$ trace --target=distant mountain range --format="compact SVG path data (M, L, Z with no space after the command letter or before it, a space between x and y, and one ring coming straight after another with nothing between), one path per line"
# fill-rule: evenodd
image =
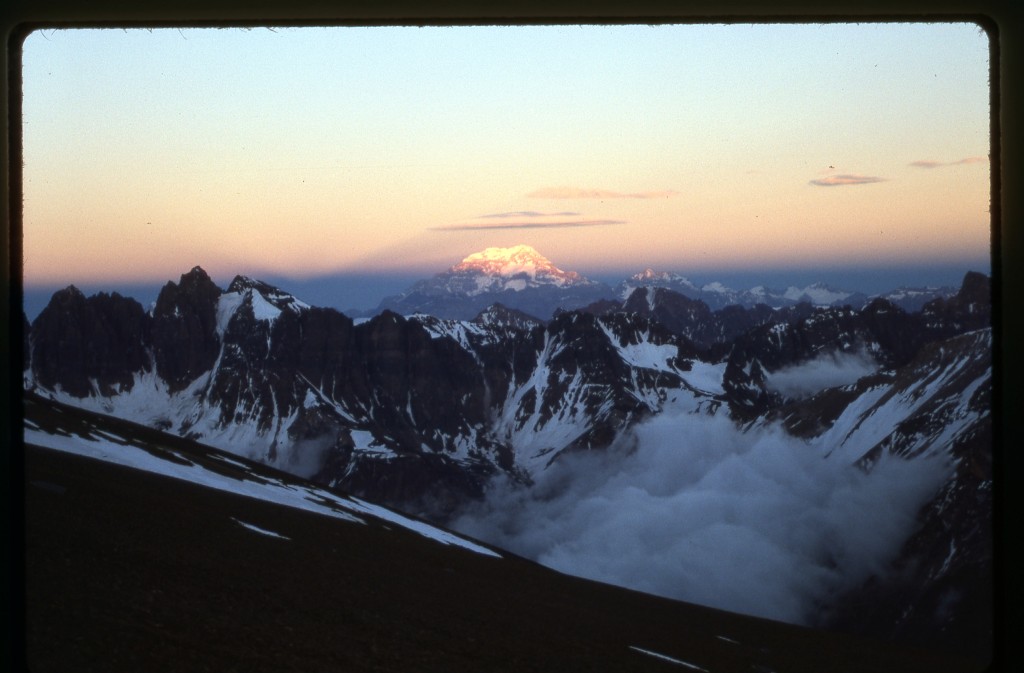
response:
M333 309L314 307L267 283L239 275L223 290L199 266L165 285L152 309L117 293L86 296L73 286L58 291L31 325L25 318L23 385L27 393L191 439L441 523L482 497L497 478L527 489L554 465L573 465L571 457L627 447L646 423L667 414L673 419L671 446L700 455L707 419L741 443L760 427L796 439L806 454L862 471L870 482L880 458L902 460L924 475L949 462L932 495L921 503L907 539L895 557L878 560L877 574L829 601L827 612L842 627L972 652L986 648L991 587L992 343L990 279L972 271L953 295L935 297L911 312L880 296L863 305L819 306L810 301L843 302L838 291L811 286L781 306L734 304L714 311L705 301L682 294L686 280L648 272L604 299L588 295L598 284L558 269L528 248L485 251L403 295L392 310L355 320ZM443 310L468 311L469 302L490 302L468 319L445 317ZM823 550L817 568L826 575L844 561ZM533 291L532 311L512 301ZM869 595L871 619L858 618ZM536 315L540 305L552 308L549 318ZM420 311L428 299L440 314Z
M521 245L509 248L490 248L471 255L446 271L416 283L401 295L385 298L375 310L360 312L364 316L374 315L386 310L404 315L425 314L440 318L470 320L492 304L500 303L542 319L549 318L556 310L572 310L613 295L612 289L605 284L587 279L575 272L563 271L529 246Z
M884 298L907 311L919 311L929 300L955 295L956 287L897 288L879 295L870 296L858 291L837 289L819 282L802 288L791 286L783 290L759 286L744 290L737 290L716 282L697 285L682 275L648 269L622 281L615 287L588 279L575 272L562 270L530 246L520 245L508 248L490 248L470 255L457 265L428 279L417 282L402 294L385 298L375 310L349 311L349 315L367 317L389 310L404 315L420 313L442 318L468 320L496 302L542 319L549 319L557 310L574 310L602 300L626 302L637 288L664 288L701 302L714 312L732 305L750 308L760 305L775 309L807 303L813 306L850 306L860 308L876 297Z

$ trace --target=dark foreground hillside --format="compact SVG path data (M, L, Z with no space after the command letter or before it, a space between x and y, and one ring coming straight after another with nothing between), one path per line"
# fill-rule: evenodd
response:
M373 520L366 524L351 523L75 455L30 446L25 449L26 659L31 671L278 671L475 671L637 671L704 670L710 672L968 671L978 668L944 655L893 648L857 638L821 633L676 602L561 575L516 557L494 558L449 546ZM677 659L663 660L641 650Z

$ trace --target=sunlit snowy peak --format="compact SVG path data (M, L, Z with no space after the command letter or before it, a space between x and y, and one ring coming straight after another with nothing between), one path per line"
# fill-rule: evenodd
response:
M477 287L469 291L470 295L493 290L521 290L531 286L550 285L560 287L591 284L588 280L576 272L560 270L552 262L528 245L518 245L510 248L490 247L482 251L471 254L449 270L448 274L460 276L469 275L477 276Z

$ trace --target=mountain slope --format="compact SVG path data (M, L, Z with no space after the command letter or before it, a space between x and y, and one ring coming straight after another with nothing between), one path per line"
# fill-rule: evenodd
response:
M973 663L954 657L888 646L873 640L819 632L680 603L564 576L510 555L499 558L437 541L368 516L359 523L28 444L26 448L26 657L30 670L175 671L208 670L285 671L650 671L683 669L711 671L967 671ZM27 406L28 427L76 436L85 428L113 454L138 453L179 465L215 463L209 450L175 437L39 400ZM255 464L222 464L225 473L244 469L248 489L286 477ZM47 433L33 429L34 440L45 443ZM290 488L310 488L291 478Z
M405 315L421 313L441 318L470 320L493 304L499 303L541 319L549 319L556 310L571 310L613 295L612 290L604 284L590 280L573 271L563 271L530 246L520 245L508 248L489 248L470 255L446 271L418 282L401 295L384 299L370 315L386 310Z
M919 525L889 567L836 601L828 625L881 635L913 643L935 643L964 652L981 651L992 648L994 591L993 544L993 429L991 415L992 378L990 330L979 330L928 346L888 384L878 380L870 387L863 381L856 386L871 403L867 405L852 404L824 437L839 452L850 450L851 427L878 425L878 418L897 412L902 419L891 430L857 460L868 470L884 453L909 458L940 456L952 461L953 469L936 494L918 514ZM861 453L864 442L853 453Z
M790 375L794 366L803 365L804 378L814 379L806 364L828 358L849 364L858 359L864 367L849 367L855 378L873 367L897 368L905 366L925 346L969 331L991 329L991 299L988 277L972 272L965 275L963 284L957 294L947 299L939 298L927 303L920 313L909 314L884 299L876 299L857 312L850 307L819 309L794 319L775 319L757 325L734 340L729 355L723 384L730 397L731 413L738 418L748 420L758 417L777 405L788 393L778 385L780 371ZM977 347L988 355L987 364L991 367L991 343Z
M711 309L716 311L729 306L740 306L748 309L760 305L778 309L804 302L823 307L849 305L860 307L868 298L861 293L835 289L823 283L815 283L803 288L791 286L785 290L777 290L759 286L746 290L736 290L716 281L699 286L687 278L674 273L658 272L648 269L620 283L617 294L623 301L627 301L637 289L667 289L691 299L703 302Z
M87 298L72 288L57 294L32 329L25 387L62 401L170 431L335 486L419 512L445 514L466 499L481 496L485 483L498 472L522 479L542 454L549 460L566 448L606 446L623 426L656 412L669 389L707 399L719 389L696 360L693 346L645 319L565 314L545 325L516 310L492 307L469 322L386 312L358 324L334 310L309 307L267 284L239 277L223 292L198 267L164 288L152 314L145 314L135 300L99 296ZM131 358L93 357L96 350L133 354ZM106 350L92 346L113 341ZM128 315L127 328L117 316Z
M223 291L198 267L167 285L150 313L129 298L102 294L87 298L72 287L57 294L28 332L25 391L200 441L358 495L444 522L463 504L484 498L494 481L542 486L540 477L595 459L615 464L615 451L637 448L636 435L658 420L666 438L657 448L687 465L683 470L656 472L666 478L719 463L685 462L728 439L733 452L774 433L773 443L839 470L870 470L879 456L891 456L926 475L938 459L955 463L921 512L901 512L899 536L874 563L889 563L908 580L894 588L883 571L873 578L885 590L837 585L827 600L845 628L863 628L853 604L876 594L879 613L870 619L880 635L925 634L918 642L963 640L971 651L984 651L987 628L941 615L943 607L965 616L991 605L984 526L991 518L990 489L992 353L988 278L969 273L956 296L930 302L914 315L878 298L860 310L799 305L764 314L739 307L712 313L701 303L664 290L636 289L628 309L561 312L547 322L496 304L469 321L387 312L358 323L334 310L307 306L284 291L241 276ZM765 451L758 466L736 459L736 468L767 468L787 477L764 483L785 485L801 472L778 460L787 452ZM813 559L825 563L852 538L838 528ZM642 528L666 513L667 498L656 497ZM702 351L693 338L723 339L734 328L739 334ZM890 488L877 503L908 491ZM611 559L620 556L607 545L602 552Z
M968 279L958 296L929 303L921 314L908 314L879 298L860 311L793 307L766 313L739 308L710 313L705 305L667 290L638 288L623 307L597 316L584 312L564 312L545 324L515 310L493 306L471 321L383 313L358 324L335 310L309 307L277 288L240 276L223 292L198 267L164 288L151 314L127 297L100 295L87 298L72 287L57 294L31 327L24 386L53 398L187 436L304 476L419 512L445 515L467 498L479 497L495 473L526 480L563 451L606 447L633 424L660 412L666 402L711 414L724 404L732 417L747 423L770 413L798 393L792 378L804 387L826 357L847 377L821 381L816 390L843 384L883 367L902 367L923 344L987 325L986 278Z
M371 485L412 506L434 480L441 480L460 497L475 494L496 466L510 464L506 449L477 434L489 414L484 405L484 384L473 357L449 339L434 339L420 326L388 312L360 325L334 310L309 307L270 285L239 277L223 292L197 267L163 289L152 314L144 314L135 300L105 295L87 298L72 288L58 293L36 321L37 329L31 333L26 385L54 398L190 437L307 477L329 464L347 472L351 485ZM382 482L376 465L388 462L391 480ZM107 357L106 352L127 353L132 357ZM126 327L118 317L130 316Z
M784 290L773 289L761 285L745 290L735 290L718 281L697 285L687 278L678 274L647 269L619 283L616 288L616 295L625 303L637 289L667 289L694 300L702 301L711 309L716 311L731 306L739 306L750 309L760 305L777 309L804 303L822 307L840 307L848 305L859 309L873 298L882 298L909 312L919 311L927 303L938 298L947 298L955 294L958 289L949 287L903 287L870 297L861 292L834 288L824 283L819 282L803 287L790 286Z

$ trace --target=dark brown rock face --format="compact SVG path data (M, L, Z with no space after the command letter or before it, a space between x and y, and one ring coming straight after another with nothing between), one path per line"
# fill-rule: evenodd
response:
M927 303L922 310L922 315L927 327L945 336L983 328L991 326L992 297L989 278L981 273L967 272L959 291L955 296L947 298L938 298Z
M633 290L623 302L614 302L607 300L590 305L583 310L598 315L609 315L617 313L634 313L659 323L673 333L691 341L712 359L718 360L724 358L732 341L746 332L762 324L777 322L794 322L815 312L814 306L805 302L775 310L766 304L758 304L748 307L737 304L730 304L714 310L705 302L668 288L652 286L642 286Z
M227 424L255 420L259 431L277 438L279 444L315 441L328 446L315 479L369 497L400 503L411 509L454 506L456 500L479 496L496 463L512 464L509 452L489 440L484 429L489 416L483 373L471 355L450 339L435 339L420 325L388 311L356 327L349 318L331 309L280 310L271 320L257 316L252 304L277 295L252 283L236 281L229 289L243 298L225 328L221 355L209 385L208 400L221 410L221 422ZM382 450L378 455L363 453L354 457L353 430L368 433ZM477 460L463 454L459 463L450 456L460 453L461 439L479 431Z
M132 388L135 372L148 369L149 320L138 301L115 294L102 293L87 298L73 285L56 293L32 326L30 345L26 342L36 380L44 386L52 388L58 386L71 395L82 397L96 390L104 396Z
M863 308L859 313L864 329L879 346L879 351L885 359L885 364L891 367L903 365L910 361L917 353L923 344L939 335L931 334L926 330L919 314L908 314L894 304L885 299L877 298Z
M723 384L728 396L733 417L743 420L751 420L765 413L783 401L778 394L769 391L766 385L768 373L799 362L811 359L830 350L837 352L855 352L872 341L856 313L850 308L817 310L809 317L793 323L775 322L758 326L736 339L728 359Z
M715 315L703 301L692 299L676 292L662 288L650 287L640 287L633 291L622 305L625 312L634 312L657 321L673 332L685 336L702 347L707 347L717 339L718 326Z
M195 267L189 273L182 275L178 284L169 281L160 292L153 313L152 345L157 372L168 384L171 390L181 390L201 374L209 370L217 358L220 345L216 329L217 300L222 292L200 267Z
M736 339L729 354L723 385L730 400L730 410L737 419L750 420L768 412L785 401L778 395L769 391L765 385L767 374L783 367L832 353L867 351L882 366L890 368L900 367L911 361L925 345L960 334L989 327L991 323L991 308L988 277L972 272L967 274L958 294L948 299L939 298L928 303L920 314L909 314L885 299L876 299L857 312L849 307L817 309L787 322L777 320L757 326Z

